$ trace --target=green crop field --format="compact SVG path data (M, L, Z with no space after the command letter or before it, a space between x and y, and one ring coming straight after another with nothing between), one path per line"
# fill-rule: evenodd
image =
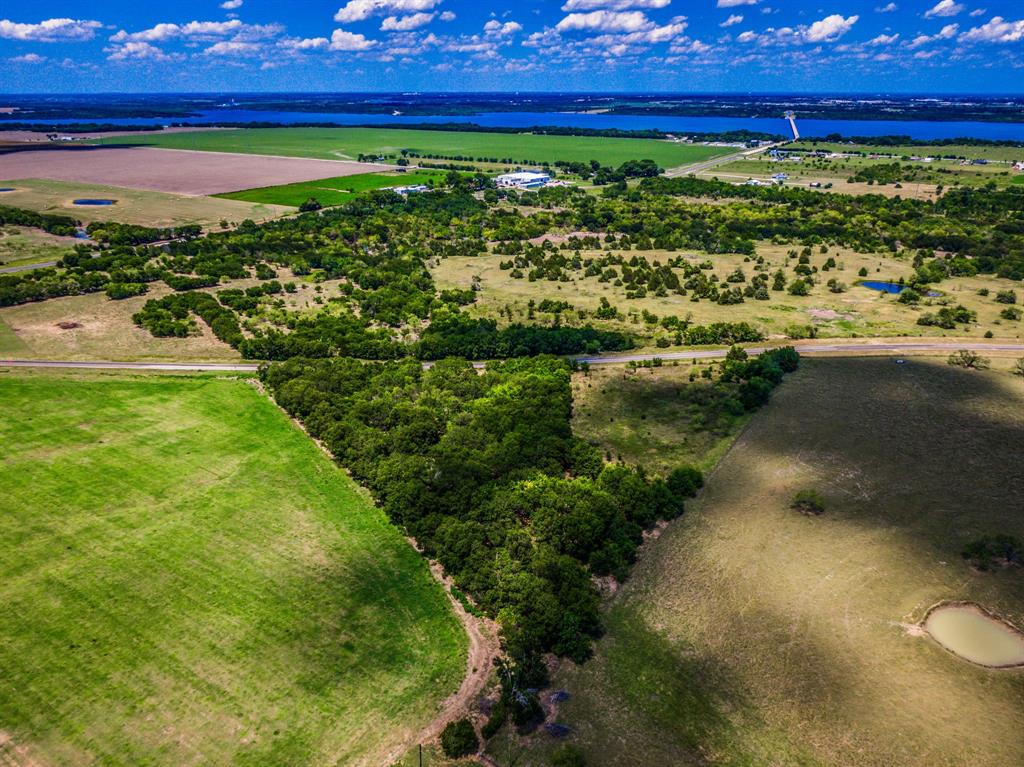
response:
M112 137L101 141L108 144L141 144L177 149L277 155L327 159L355 159L361 154L398 157L402 148L422 154L457 155L470 158L491 158L516 164L552 162L559 160L585 162L595 159L606 165L618 165L628 160L651 159L666 168L697 162L732 152L729 148L682 144L662 140L493 133L410 130L385 128L270 128L266 129L243 129Z
M768 407L755 415L684 515L644 548L633 573L607 606L607 633L592 660L581 666L565 664L552 682L572 695L559 706L559 720L570 726L591 767L643 764L900 767L991 766L1024 763L1024 674L975 667L941 648L917 627L929 607L944 600L974 601L1019 626L1024 625L1024 581L1018 567L983 574L968 567L959 555L964 545L982 536L1001 533L1024 538L1020 499L1024 496L1024 385L1005 370L963 371L938 360L912 359L903 364L881 359L809 360L777 391ZM527 740L517 765L547 766L553 740L542 733ZM809 517L789 507L795 492L809 487L823 494L827 510ZM643 429L640 393L631 409L622 409L623 386L617 386L608 403L615 418L634 412L635 429ZM603 388L595 381L588 409L600 409ZM509 744L501 737L490 748L503 758ZM577 431L588 439L606 433L601 426ZM690 425L680 417L680 443Z
M430 721L442 700L457 689L465 671L466 637L426 564L347 477L271 403L244 381L196 377L22 374L0 376L0 487L0 604L0 763L23 765L378 765Z
M308 199L315 198L324 206L338 205L353 199L358 193L388 187L426 184L443 180L445 174L441 172L421 171L412 171L407 173L370 173L246 190L216 195L217 197L255 203L298 207Z

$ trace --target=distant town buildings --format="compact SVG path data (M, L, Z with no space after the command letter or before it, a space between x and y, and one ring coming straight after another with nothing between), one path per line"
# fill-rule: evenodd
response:
M511 173L500 175L494 181L498 187L523 189L530 190L543 187L551 182L551 176L547 173L528 171L520 171Z

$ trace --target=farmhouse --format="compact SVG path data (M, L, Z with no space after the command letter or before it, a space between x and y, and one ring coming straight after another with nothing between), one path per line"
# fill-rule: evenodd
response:
M507 188L534 189L542 187L551 182L551 176L545 173L526 171L519 171L517 172L500 175L495 179L497 186Z

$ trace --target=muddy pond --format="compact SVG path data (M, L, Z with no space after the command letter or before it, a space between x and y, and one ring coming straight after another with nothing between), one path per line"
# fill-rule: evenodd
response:
M932 610L925 620L924 627L939 644L958 656L975 664L993 668L1006 668L1024 665L1024 636L1009 625L989 615L976 606L967 604L950 604L940 606Z

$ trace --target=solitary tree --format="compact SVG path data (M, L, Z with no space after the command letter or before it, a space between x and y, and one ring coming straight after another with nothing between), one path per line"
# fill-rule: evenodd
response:
M948 358L948 364L966 369L981 370L990 367L990 360L982 356L973 350L958 350Z

